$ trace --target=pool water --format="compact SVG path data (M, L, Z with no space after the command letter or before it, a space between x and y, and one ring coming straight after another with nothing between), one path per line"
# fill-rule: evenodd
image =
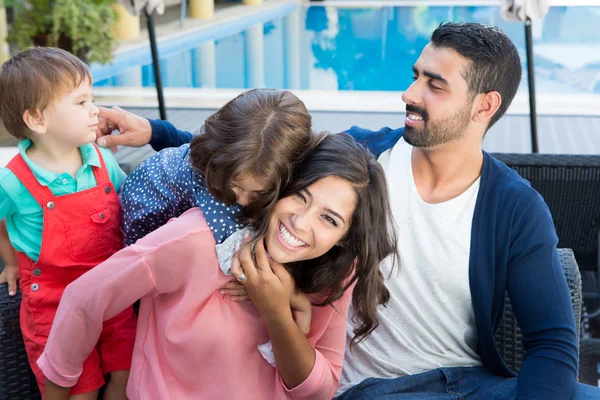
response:
M443 21L467 21L498 25L509 35L520 51L525 72L525 41L523 23L503 21L498 7L473 6L435 7L431 6L407 6L368 8L339 8L327 6L309 6L300 8L267 22L245 27L235 34L216 40L205 40L186 49L161 54L160 66L164 87L233 88L270 87L292 89L330 90L364 90L397 91L406 89L411 82L412 74L411 67L428 41L432 31ZM600 24L600 7L552 7L545 20L533 24L536 88L539 93L600 93ZM140 65L132 64L108 77L101 77L94 86L155 86L152 64ZM526 91L526 73L520 90Z

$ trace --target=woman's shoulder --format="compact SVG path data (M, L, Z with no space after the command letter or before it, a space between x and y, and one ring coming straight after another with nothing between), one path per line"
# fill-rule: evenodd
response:
M152 249L154 250L168 246L172 246L176 242L184 242L191 241L200 244L198 240L204 238L211 242L207 244L214 246L214 238L202 212L198 207L193 207L178 217L170 220L164 225L144 237L136 242L136 246L143 252Z
M192 233L202 233L207 230L210 234L210 230L203 213L199 207L194 207L185 212L178 217L170 219L164 226L164 230L174 234L176 236Z

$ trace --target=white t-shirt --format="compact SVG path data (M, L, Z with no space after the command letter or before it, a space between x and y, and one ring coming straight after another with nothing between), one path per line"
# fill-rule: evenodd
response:
M382 268L391 297L387 307L379 307L378 314L380 325L366 340L346 350L339 394L369 377L392 378L419 373L441 367L478 366L482 364L476 351L477 333L469 283L469 260L472 219L480 183L479 179L461 195L444 203L428 204L421 199L414 182L411 160L412 147L401 138L394 148L380 156L380 162L384 168L389 187L391 206L398 233L398 249L400 257L400 272L397 267L389 277L391 262L385 259ZM353 335L353 325L348 323L348 345Z

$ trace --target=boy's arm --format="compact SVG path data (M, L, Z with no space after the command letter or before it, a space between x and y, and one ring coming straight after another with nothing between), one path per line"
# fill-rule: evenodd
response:
M16 252L12 246L9 239L5 219L0 222L0 257L4 262L5 266L4 269L0 275L0 284L7 282L8 286L9 295L13 297L16 293L16 284L19 276L18 271L18 262Z
M68 400L70 396L71 387L62 387L57 385L50 380L46 379L45 384L45 391L44 395L46 400Z
M14 176L11 171L6 168L0 168L0 256L3 260L5 264L5 269L0 275L0 283L8 282L8 291L11 296L16 295L16 284L18 277L18 263L16 253L9 239L6 224L6 217L17 212L15 202L9 192L8 188L12 187L10 181Z

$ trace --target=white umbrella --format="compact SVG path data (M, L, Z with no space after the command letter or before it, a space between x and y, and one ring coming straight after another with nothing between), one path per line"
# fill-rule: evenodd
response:
M550 0L502 0L501 13L503 18L507 21L523 21L525 24L525 31L528 73L530 109L532 152L538 153L537 122L535 94L534 69L534 64L533 47L531 25L532 20L542 20L548 12L550 7Z
M161 15L164 13L165 5L163 0L120 0L119 2L131 13L136 16L141 14L142 10L143 10L149 14L156 12Z
M550 7L550 0L504 0L501 6L502 17L507 21L524 21L528 18L531 20L542 20L548 12Z
M155 11L159 14L163 14L165 6L163 0L119 0L119 3L123 5L128 11L134 15L139 15L143 11L146 16L152 56L155 81L159 106L159 113L162 120L167 120L161 76L160 71L158 52L156 41L156 36L153 15Z

